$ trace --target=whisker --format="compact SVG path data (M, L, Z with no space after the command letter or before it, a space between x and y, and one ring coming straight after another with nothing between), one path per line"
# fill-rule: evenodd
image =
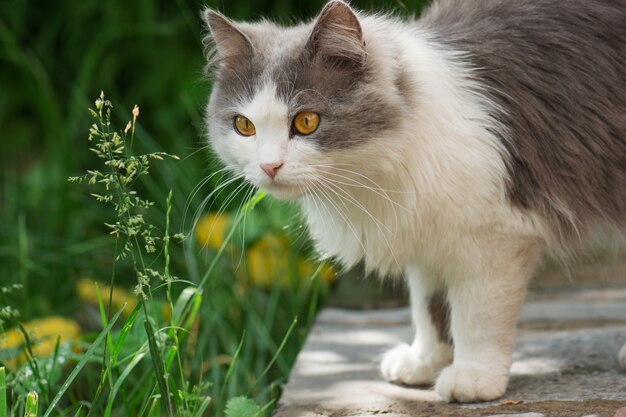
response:
M322 183L328 186L328 189L334 193L337 197L352 204L366 214L377 226L380 232L382 232L381 227L391 234L393 232L378 219L357 200L351 195L328 179L319 177L321 178L317 179ZM342 194L338 193L341 192Z
M221 207L215 215L213 220L211 223L207 236L210 236L213 232L217 221L223 213L227 207L230 202L244 189L247 184L245 183L240 183L234 191L232 191L221 206ZM208 242L204 242L202 248L205 249ZM199 215L197 219L199 221ZM196 223L197 225L197 220Z
M352 233L359 244L365 254L365 247L353 224L350 221L342 210L338 207L330 196L326 193L324 189L314 182L309 183L323 196L326 198L320 199L320 203L327 208L327 211L330 217L332 215L324 203L323 205L324 199L334 208L345 224L349 229Z
M192 190L185 204L183 212L183 227L186 223L185 222L188 211L191 205L193 200L202 187L208 182L216 175L227 171L231 167L227 166L220 169L207 176L200 181Z
M386 191L379 192L378 190L382 190L382 188L378 187L376 189L368 186L362 183L355 179L335 173L328 171L321 171L326 175L338 177L353 182L349 183L333 179L332 181L338 184L345 185L351 187L364 189L370 191L384 199L392 205L400 208L408 212L408 213L412 213L412 211L408 209L393 199L388 195Z

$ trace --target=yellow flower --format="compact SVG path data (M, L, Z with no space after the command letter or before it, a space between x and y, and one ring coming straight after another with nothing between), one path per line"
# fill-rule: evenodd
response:
M224 214L208 213L198 221L195 227L195 236L198 243L201 247L217 250L220 248L227 234L230 223L230 216Z
M288 240L283 236L265 235L253 244L247 252L247 259L248 275L251 281L255 284L268 287L277 282L283 285L288 284L289 270L287 253L288 249Z
M119 311L126 302L126 307L123 314L127 316L131 313L137 303L137 297L129 291L120 287L114 286L112 292L112 303L111 307L114 312ZM83 301L91 304L98 305L97 295L95 285L95 281L88 279L79 279L76 285L77 296ZM109 300L110 286L103 283L98 283L98 284L103 302L107 305Z
M80 327L75 321L67 318L56 316L49 317L35 320L22 324L32 343L32 350L34 355L38 357L43 357L52 355L56 346L57 338L59 338L61 343L77 338L80 333ZM0 350L9 349L18 349L26 344L24 336L18 327L8 330L3 337L0 337ZM25 355L21 354L17 358L6 361L7 368L13 369L25 361Z
M289 259L294 257L290 256L289 239L285 236L280 236L266 235L259 239L247 252L247 258L248 276L251 282L255 284L267 287L278 284L284 287L290 286L292 282L290 278L295 268L290 268ZM297 283L301 282L310 278L318 268L318 264L298 256L295 271L297 274ZM334 269L331 265L324 263L321 267L319 275L323 282L328 284L333 280L336 274Z

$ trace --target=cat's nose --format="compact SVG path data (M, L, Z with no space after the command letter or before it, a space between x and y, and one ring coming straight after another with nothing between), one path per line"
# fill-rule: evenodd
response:
M261 169L272 179L275 177L279 169L283 166L283 162L278 162L276 163L266 163L260 164Z

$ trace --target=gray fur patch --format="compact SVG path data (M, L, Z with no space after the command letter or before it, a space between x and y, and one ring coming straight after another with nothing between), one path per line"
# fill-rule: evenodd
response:
M508 151L508 194L513 204L523 209L535 211L547 218L561 239L566 240L582 232L594 222L625 223L626 217L626 2L613 0L491 0L485 1L443 0L434 4L420 21L421 25L438 35L438 40L453 49L469 52L479 76L492 98L504 111L495 115L508 129L508 138L502 138Z
M446 291L441 291L432 295L429 300L428 307L428 311L432 322L437 332L438 338L442 343L451 344L453 343L450 331L450 324L449 320L450 312L450 308L447 299Z

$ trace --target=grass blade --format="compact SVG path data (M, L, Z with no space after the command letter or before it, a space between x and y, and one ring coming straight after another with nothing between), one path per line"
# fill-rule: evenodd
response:
M199 293L198 289L194 287L186 287L181 293L175 303L171 321L172 326L177 326L181 324L183 320L185 313L188 308L190 301L194 297Z
M244 328L244 330L240 342L231 360L229 367L225 376L224 381L222 385L222 391L223 391L227 384L228 380L229 380L239 356L245 340L246 332Z
M43 379L44 379L40 372L39 367L32 349L33 344L28 333L22 323L19 323L19 328L23 336L25 341L25 345L24 352L28 365L30 369L36 377L37 384L42 393L45 395L45 389L42 383Z
M111 415L113 403L118 392L122 384L127 377L135 366L142 360L146 353L145 349L137 352L137 353L126 367L119 377L116 381L109 395L109 398L105 412L104 417L108 417Z
M141 309L141 303L137 303L137 304L126 321L121 331L111 352L111 360L112 366L117 366L117 358L119 354L127 336L132 327L140 309Z
M205 411L208 407L210 403L211 399L211 397L206 397L198 407L198 408L194 414L193 417L201 417L203 416Z
M257 417L261 416L264 412L274 404L276 400L272 400L269 402L258 411L253 417Z
M6 394L7 396L6 381L6 372L4 367L0 367L0 417L7 417L8 415L7 399Z
M95 286L96 294L103 327L107 327L107 314L101 294L98 283L96 281L94 284ZM113 348L112 341L110 333L107 336L107 344L110 352ZM111 285L111 293L113 287Z
M271 368L276 360L282 351L285 345L296 325L298 321L298 317L294 317L294 318L283 339L272 358L266 367L261 374L257 379L253 386L248 390L248 396L255 389L258 384Z
M124 305L115 315L110 321L108 325L101 331L95 341L90 346L70 374L60 389L51 402L43 417L48 417L52 412L62 397L76 377L88 361L90 359L94 356L96 350L104 338L108 335L110 330L113 326L119 317L126 305L125 303Z
M28 393L26 400L25 413L25 417L37 417L38 413L38 399L39 397L37 391L32 391Z

